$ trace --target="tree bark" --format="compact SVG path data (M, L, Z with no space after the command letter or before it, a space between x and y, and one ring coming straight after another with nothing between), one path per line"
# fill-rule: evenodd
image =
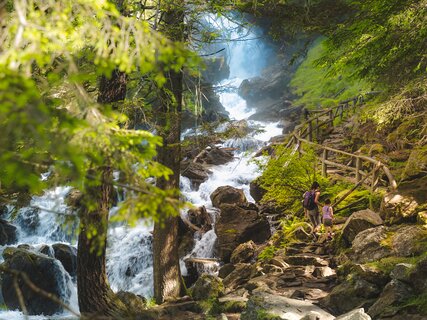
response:
M182 72L169 71L166 75L167 81L165 85L160 91L160 97L161 103L158 115L158 122L163 140L163 144L158 151L158 162L172 169L173 173L168 180L164 179L158 179L157 186L165 190L179 188L179 184L181 152L180 143L182 102ZM175 216L169 217L162 223L155 223L153 235L153 247L154 289L155 298L157 303L162 303L167 299L178 297L182 294L183 286L179 264L178 247L178 227L179 211ZM165 32L171 40L182 40L183 14L182 9L174 8L166 11L164 15L164 24Z
M89 172L89 181L95 176L100 176L100 181L90 181L94 185L87 188L86 199L86 206L82 211L80 218L80 231L78 241L77 264L77 281L79 309L82 314L92 314L116 317L125 308L115 296L109 285L106 272L106 247L108 224L108 215L111 204L112 180L112 170L107 164L103 167L95 168ZM118 70L114 70L110 79L102 76L100 80L99 89L98 102L103 104L116 102L124 99L126 92L126 75Z

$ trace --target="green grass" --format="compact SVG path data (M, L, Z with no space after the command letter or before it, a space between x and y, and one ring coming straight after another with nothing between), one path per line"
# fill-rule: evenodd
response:
M402 306L402 307L406 308L410 307L414 307L418 310L417 311L424 315L427 315L427 292L420 295L410 297Z
M326 48L324 44L324 39L319 38L309 51L305 60L299 67L292 80L291 85L293 92L299 97L294 104L302 104L310 108L316 108L320 106L327 107L335 106L341 101L357 96L361 92L365 92L370 90L370 85L365 81L357 80L352 78L353 70L346 68L341 70L341 74L331 74L325 65L317 63L318 61L326 52Z

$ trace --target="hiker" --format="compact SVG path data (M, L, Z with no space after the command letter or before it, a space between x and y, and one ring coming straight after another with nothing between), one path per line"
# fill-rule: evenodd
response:
M305 192L304 197L303 204L305 215L310 221L313 226L313 233L316 233L320 224L320 217L318 209L319 204L320 190L320 186L318 182L314 181L309 191Z
M333 215L333 209L331 205L331 201L330 199L326 199L325 202L325 204L322 209L322 214L323 224L328 235L328 240L331 240L332 238Z

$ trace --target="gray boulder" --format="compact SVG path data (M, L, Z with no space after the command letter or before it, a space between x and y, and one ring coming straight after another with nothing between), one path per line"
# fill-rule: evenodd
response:
M383 220L381 219L380 215L368 209L353 213L346 222L343 228L342 235L343 239L348 243L346 244L351 244L357 235L361 232L367 229L375 227L383 224Z
M240 244L232 253L230 261L234 264L241 263L250 262L250 260L254 257L256 248L255 244L252 240L245 243Z
M415 225L409 225L398 228L393 236L392 242L392 246L395 256L406 257L418 255L425 251L425 243L427 243L427 231L423 227Z
M16 242L17 240L17 228L13 225L6 221L7 220L0 219L0 245L12 244Z
M259 179L256 179L251 182L250 183L250 194L255 201L255 202L259 203L265 194L266 194L267 190L266 190L262 187L261 186L259 182Z
M238 189L230 186L221 186L216 189L210 196L210 198L214 207L219 208L224 204L242 204L247 202L247 200L242 189Z
M207 274L203 274L196 282L191 289L191 294L194 300L206 300L212 298L217 298L224 294L224 286L222 280L216 276Z
M368 229L361 232L357 235L353 241L351 251L351 256L354 262L359 263L363 263L375 261L392 255L393 254L392 249L387 246L382 245L382 241L387 239L388 235L388 229L383 226L379 226L379 227Z
M271 235L270 226L266 217L259 215L256 206L250 205L222 204L220 216L215 225L215 232L217 236L216 248L218 256L225 263L229 262L232 253L239 244L244 243L251 240L258 244L267 240Z
M397 280L393 280L387 284L377 301L369 308L368 312L370 316L376 319L381 315L393 315L397 312L396 307L405 301L412 293L411 287L404 283Z
M337 317L335 320L371 320L372 318L367 314L365 312L363 308L359 308L351 311L343 315Z
M4 250L3 255L5 262L1 265L8 269L26 273L30 280L39 288L61 299L64 303L68 303L71 293L68 285L69 277L61 265L58 260L24 249L9 247ZM47 315L51 315L63 311L62 306L32 290L22 279L17 283L21 291L24 302L29 314L34 315L42 314ZM22 309L18 297L14 287L14 276L5 272L1 279L2 292L6 306L11 310Z
M77 249L67 244L59 243L52 245L52 250L53 248L55 258L61 262L64 268L69 274L69 275L73 277L76 276L77 268Z

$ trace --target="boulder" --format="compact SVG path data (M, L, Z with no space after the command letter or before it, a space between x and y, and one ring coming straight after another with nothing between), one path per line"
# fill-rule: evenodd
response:
M369 308L368 313L372 318L377 319L381 314L388 315L394 315L397 311L395 307L404 302L407 298L411 296L412 290L408 285L400 281L396 280L392 280L391 282L387 284L377 301Z
M381 206L381 215L384 219L393 223L398 223L406 221L411 222L415 222L417 217L417 209L419 204L415 198L411 196L401 194L397 192L393 192L386 195L383 200Z
M222 279L226 278L230 273L234 271L235 267L232 263L227 263L220 268L218 272L218 276Z
M213 146L208 146L207 148L200 153L195 157L194 162L205 164L214 165L220 165L225 164L229 162L234 158L232 150Z
M0 217L4 217L8 215L9 214L9 210L7 206L8 205L0 204Z
M256 179L251 182L250 183L250 194L256 203L260 202L264 195L266 194L267 190L262 187L259 182L259 179Z
M383 220L381 219L380 215L368 209L353 213L346 222L343 228L342 233L342 238L350 245L354 239L361 231L378 226L383 224Z
M252 240L245 243L243 243L237 246L237 247L232 253L230 260L232 264L251 262L249 261L254 257L256 248L255 244Z
M337 320L371 320L372 318L367 314L365 312L363 308L359 308L351 311L338 317L334 319Z
M137 295L131 292L122 291L118 291L120 292L117 292L116 296L126 307L128 311L129 312L133 314L137 314L138 312L146 309L147 307L147 302L145 298L139 295Z
M212 227L212 219L210 215L207 211L204 205L203 207L196 208L192 208L188 210L187 215L188 221L193 225L201 229L205 232L210 230Z
M248 205L222 204L220 216L215 225L215 232L217 236L216 246L218 257L225 262L229 262L231 255L235 248L240 244L251 240L258 244L267 240L272 235L268 221L265 216L259 215L255 207Z
M388 229L383 226L379 226L379 227L368 229L361 232L357 235L353 241L350 255L355 263L363 263L375 261L392 255L393 253L391 248L382 244L383 241L387 239L388 235L387 236Z
M199 185L207 180L211 171L204 167L202 164L194 162L189 160L186 160L181 162L181 175L185 177L189 178L192 183L193 186L198 187Z
M264 292L261 291L251 296L248 301L246 310L241 315L242 320L272 319L278 320L283 319L311 319L331 320L336 318L333 315L323 310L309 301L304 301L285 297Z
M409 282L409 278L411 271L416 267L412 264L406 263L399 263L397 264L396 264L390 275L393 280L398 280L404 282Z
M69 277L58 260L24 249L9 247L4 250L3 255L5 262L1 265L8 269L26 273L35 286L43 290L60 298L64 303L68 303L71 293L68 285ZM62 311L64 309L60 305L32 290L21 279L18 283L26 307L30 315L39 315L37 314L51 315ZM14 276L5 272L1 279L2 292L6 306L11 310L22 309L14 287Z
M396 231L394 235L393 234L392 245L393 251L396 256L405 257L413 256L418 255L425 251L425 247L427 242L427 231L422 227L414 225L407 225L409 226L399 227Z
M51 245L54 252L54 257L61 262L64 268L69 274L72 278L76 276L77 268L77 249L74 247L67 244L59 243Z
M208 274L202 274L196 282L191 289L191 294L194 300L206 300L212 298L217 298L222 295L223 295L224 291L224 286L222 280L216 276Z
M7 220L0 219L0 245L12 244L16 242L17 240L17 228L13 225L6 221Z
M219 208L220 208L222 204L242 204L247 202L247 200L242 189L238 189L230 186L221 186L216 189L210 196L210 198L214 207Z
M409 280L411 284L411 285L415 290L415 292L420 293L427 291L427 258L423 258L416 264L415 268L413 268L409 275Z
M223 279L223 283L227 290L228 291L230 291L243 284L251 277L253 270L252 265L248 263L240 263L235 265L235 269L230 273Z
M330 293L324 298L320 300L320 305L330 310L335 314L341 314L346 313L356 308L360 308L362 306L366 304L371 305L374 300L363 297L358 295L361 291L354 282L346 281L334 287Z

